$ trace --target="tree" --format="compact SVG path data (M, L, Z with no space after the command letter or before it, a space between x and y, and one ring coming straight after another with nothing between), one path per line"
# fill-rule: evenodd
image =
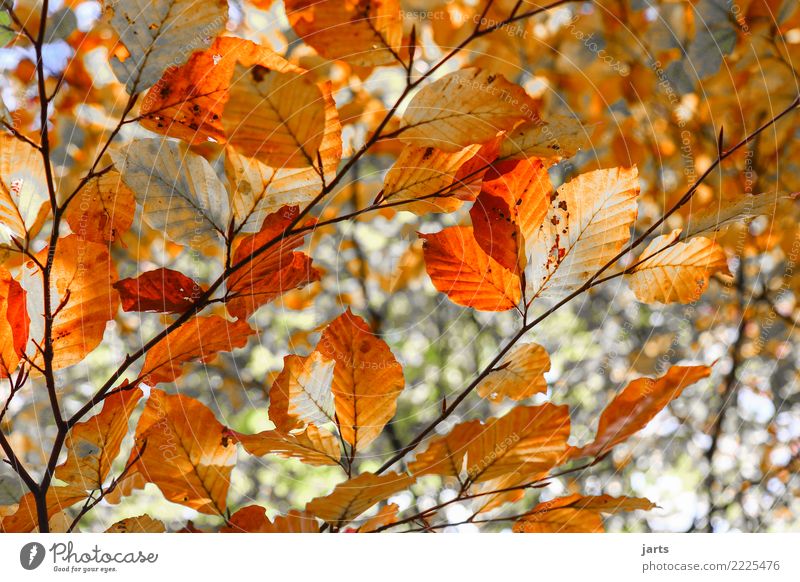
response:
M743 370L748 361L773 368L797 349L791 340L768 346L776 317L792 330L797 319L784 305L795 293L796 180L794 115L800 102L795 66L800 12L791 0L679 3L494 1L437 3L418 11L397 0L252 2L229 14L227 1L161 0L107 3L102 18L76 18L80 0L58 10L25 0L4 4L3 40L20 56L9 82L0 138L0 289L0 378L6 382L1 418L0 530L14 532L107 528L111 531L335 532L433 531L466 525L526 532L604 531L604 517L630 511L631 528L661 501L634 494L626 479L613 495L587 484L588 477L649 460L634 445L655 416L672 414L684 432L705 434L707 513L690 517L689 528L712 528L749 489L775 477L791 492L798 437L781 433L780 406L797 422L795 384L773 394L779 405L754 453L762 456L757 475L735 474L732 500L728 479L714 465L732 399L751 382ZM607 362L568 349L589 328L608 334L628 317L618 342L628 344L622 374L616 346L600 346ZM147 516L121 516L112 507L124 497L145 496L145 484L155 484L163 498ZM175 527L159 514L168 501L196 510L198 523ZM262 479L292 481L291 494L260 499ZM686 394L709 405L700 421L677 411ZM236 464L252 492L231 491ZM469 507L465 520L453 520L448 508ZM292 30L282 30L276 15L284 13ZM250 16L272 24L259 31Z

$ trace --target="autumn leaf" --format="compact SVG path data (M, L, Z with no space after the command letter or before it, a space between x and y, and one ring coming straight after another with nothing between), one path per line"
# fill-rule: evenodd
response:
M470 171L468 162L476 158L481 165L480 145L471 145L454 152L446 152L430 147L417 147L409 145L403 149L394 165L389 170L384 181L383 198L390 203L409 201L398 208L421 215L431 212L451 212L458 209L463 203L464 185L480 182L483 172L477 171ZM488 167L490 160L486 160L481 163Z
M552 187L547 170L539 159L523 159L496 163L486 172L480 194L470 212L475 239L484 251L507 269L514 271L523 269L527 262L527 242L535 239L547 213Z
M199 401L180 394L172 395L153 389L137 425L135 437L136 445L131 455L131 460L138 458L131 466L131 472L140 474L149 482L157 485L167 499L207 514L225 515L226 499L236 455L236 448L233 442L225 437L226 429L216 419L213 413Z
M300 432L289 433L278 430L265 431L252 435L245 435L238 433L231 433L233 439L242 444L247 452L256 456L263 456L269 454L276 454L285 458L295 458L310 466L338 465L341 457L340 445L338 439L330 432L322 428L309 424Z
M269 393L269 418L279 430L289 431L303 427L306 423L319 425L335 422L334 399L331 389L334 372L335 361L324 356L319 352L313 352L309 357L289 355L284 358L284 367L271 386Z
M220 533L319 533L319 525L315 517L307 513L291 509L286 515L280 515L271 520L267 517L265 508L257 505L250 505L237 510L228 520L228 525L221 528Z
M216 357L219 352L231 351L244 346L253 332L252 328L244 321L228 321L221 317L214 315L210 316L195 316L183 324L175 331L164 337L149 350L139 376L146 384L155 385L161 382L171 382L182 375L184 365L193 361L207 362Z
M691 237L700 234L715 232L734 222L749 219L761 215L774 216L778 200L789 197L779 191L751 194L739 192L732 194L725 194L715 203L710 204L699 210L693 210L687 222L687 227L683 237Z
M333 379L333 391L337 424L342 438L356 449L361 450L378 437L386 424L395 415L397 399L404 387L405 382L402 368L385 342L373 334L367 323L348 309L325 328L320 339L317 349L323 356L336 362Z
M548 403L538 406L530 407L518 406L502 417L489 419L470 443L467 449L467 473L471 482L479 482L489 480L520 469L524 466L528 473L540 473L553 467L568 448L566 442L570 432L570 422L567 407Z
M416 478L411 476L390 472L379 476L372 473L364 473L354 478L336 486L332 493L326 496L315 498L306 505L306 511L334 526L346 525L376 504L409 487L415 482Z
M9 377L16 369L27 343L30 322L27 314L26 301L26 294L23 288L11 275L8 271L0 266L0 379Z
M18 507L15 513L0 520L0 531L7 533L28 533L37 528L39 523L37 512L35 497L32 492L27 492L19 501ZM48 519L52 519L56 515L88 497L86 492L81 487L69 486L52 486L48 489L46 497L46 506Z
M643 428L666 406L680 395L685 388L710 375L712 369L707 366L672 366L665 375L655 379L649 378L639 378L627 385L606 407L601 414L595 440L581 448L572 448L569 455L573 458L589 456L596 457L606 452Z
M472 227L454 226L432 234L419 234L424 242L424 253L426 268L436 289L444 293L455 303L482 311L505 311L517 307L521 299L520 281L518 275L507 269L483 251L475 239Z
M87 420L76 424L68 433L65 446L67 457L64 463L55 468L55 476L60 480L90 491L101 488L109 474L112 464L120 452L120 446L128 431L128 421L142 395L142 390L135 388L124 387L104 399L102 410L98 414Z
M237 64L230 91L230 98L223 113L222 119L228 142L241 153L276 168L314 166L323 139L325 124L325 104L321 90L307 72L293 67L285 70L277 70L259 65L248 68Z
M116 268L109 254L107 246L84 240L73 234L59 240L53 260L50 276L51 313L53 313L53 369L61 369L78 363L101 343L107 324L116 314L119 304L119 297L112 284L117 280ZM42 274L38 266L31 261L25 267L22 284L27 291L27 303L30 320L30 338L41 346L45 328L44 300ZM41 362L43 357L38 349L29 345L28 352L35 362ZM48 251L47 247L37 254L39 264L46 264Z
M467 448L482 428L479 420L472 420L457 425L445 436L436 438L431 440L426 450L417 454L415 460L408 465L410 473L418 476L432 474L455 477L459 477L464 467L464 460L467 452Z
M397 63L402 36L402 17L398 0L355 0L344 2L337 0L285 0L286 16L297 35L324 57L335 60L344 60L354 65L365 67Z
M34 228L43 205L48 198L48 191L45 178L45 171L41 155L31 146L3 132L0 136L0 243L8 243L14 237L20 240L25 240L29 230Z
M230 314L241 319L246 319L262 305L275 299L290 290L302 287L318 279L321 275L312 265L311 259L306 254L293 251L303 243L305 233L285 235L286 230L298 216L299 210L297 206L285 208L266 217L261 229L257 234L241 237L237 243L233 256L233 265L243 265L228 279L226 299L226 304Z
M125 148L111 151L111 156L125 183L134 193L143 210L143 218L149 226L175 242L183 242L187 233L192 233L192 243L201 246L226 237L231 214L228 195L223 184L208 161L184 147L181 143L159 139L143 139L135 141Z
M107 529L105 533L163 533L167 530L162 522L154 519L147 514L128 518L115 523Z
M358 530L359 533L372 533L379 529L397 522L398 518L399 506L395 503L390 503L381 508L376 515L365 522Z
M128 93L132 95L156 83L168 67L181 65L187 60L193 50L201 50L208 47L214 37L224 29L228 17L227 2L223 0L215 0L199 3L193 0L131 0L124 3L116 2L105 3L105 9L108 20L128 53L123 57L116 56L110 60L112 68L119 81L126 85ZM176 47L183 48L176 52Z
M120 174L115 171L109 171L88 181L77 197L70 202L65 211L64 216L72 231L88 240L100 243L112 243L129 230L133 222L135 211L135 198L133 192L122 182Z
M401 139L418 147L434 147L446 152L455 152L468 145L487 142L495 138L499 132L510 130L521 120L537 118L538 104L520 87L506 80L503 76L472 67L451 73L424 87L414 96L403 114Z
M175 270L164 268L160 268L155 270L146 272L136 278L123 279L113 284L120 295L123 310L127 312L134 311L150 311L164 313L181 313L191 308L203 291L201 287L190 278Z
M687 242L677 242L682 230L678 229L669 234L657 237L646 247L636 263L640 263L626 277L637 299L644 302L674 303L672 302L688 303L697 300L708 287L710 276L716 273L729 274L725 251L719 244L709 239L701 237L694 238Z
M547 121L541 120L530 121L521 124L508 133L500 148L499 156L501 160L539 158L551 161L572 157L588 142L587 132L579 120L569 117L548 117Z
M538 261L531 264L532 272L528 280L531 287L528 297L561 297L577 289L618 254L630 238L630 230L635 221L637 213L636 198L639 192L638 173L636 169L615 168L608 170L598 170L584 174L558 188L552 197L549 213L537 238L530 247L531 253Z
M615 514L623 511L650 510L656 506L645 498L613 497L606 495L584 497L577 494L567 496L540 503L514 524L513 531L517 533L595 533L605 531L601 514Z
M279 70L290 69L291 65L286 60L270 49L245 39L227 36L216 37L206 50L197 50L191 54L185 64L167 69L161 79L144 96L141 107L142 125L153 132L183 139L195 145L211 140L223 144L227 138L221 122L224 108L230 97L230 86L237 63L247 67L258 65Z
M478 386L478 394L482 397L498 403L506 398L518 401L532 396L547 391L547 384L543 374L550 370L550 359L546 350L541 345L530 343L521 343L512 348L500 362L486 377Z

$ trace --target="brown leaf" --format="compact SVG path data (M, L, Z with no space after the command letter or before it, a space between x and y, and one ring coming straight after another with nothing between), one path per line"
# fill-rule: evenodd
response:
M123 310L127 312L134 311L148 311L164 313L181 313L189 309L203 292L202 288L190 278L175 270L164 268L160 268L155 270L146 272L136 278L123 279L113 284L120 294Z
M20 284L4 268L0 267L0 379L6 378L15 371L27 344L30 321L27 314L26 299L26 293Z
M7 533L28 533L37 528L39 524L35 499L33 493L28 492L20 499L18 507L15 513L0 520L0 531ZM52 486L47 490L46 503L48 519L87 498L87 492L80 487L68 486L60 487Z
M167 530L161 521L156 520L145 514L140 516L127 518L115 523L107 529L105 533L163 533Z
M244 265L230 276L225 300L230 314L241 319L249 317L258 307L271 301L292 289L299 288L319 279L320 274L312 265L311 259L303 253L292 250L303 244L305 233L282 236L299 212L298 206L284 208L266 217L260 231L256 234L242 237L235 248L232 263ZM269 243L275 243L263 252L258 252Z
M596 533L604 531L601 514L612 514L624 511L647 510L654 508L655 504L644 498L614 497L606 495L584 497L578 494L574 494L540 503L514 525L513 531L517 533Z

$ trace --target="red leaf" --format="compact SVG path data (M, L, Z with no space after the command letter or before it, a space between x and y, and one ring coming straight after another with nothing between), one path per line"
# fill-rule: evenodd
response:
M120 295L124 311L148 311L166 313L181 313L191 307L203 291L201 287L191 279L178 271L165 268L160 268L155 270L144 273L137 278L130 278L121 280L114 284Z

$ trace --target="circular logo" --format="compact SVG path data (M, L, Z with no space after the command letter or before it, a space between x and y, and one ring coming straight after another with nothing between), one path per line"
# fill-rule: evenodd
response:
M44 560L46 551L43 545L37 542L30 542L23 546L20 552L20 562L23 568L27 570L33 570L40 566Z

